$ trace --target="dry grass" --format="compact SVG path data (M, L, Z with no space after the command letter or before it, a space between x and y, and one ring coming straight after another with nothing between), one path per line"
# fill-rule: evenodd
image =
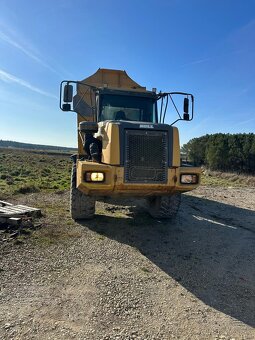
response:
M42 191L59 191L69 189L71 166L71 161L68 155L34 152L28 150L6 149L2 148L0 151L0 199L12 194L24 194Z
M202 185L211 186L232 187L255 187L255 176L250 176L242 174L212 171L204 169L203 171L202 178Z

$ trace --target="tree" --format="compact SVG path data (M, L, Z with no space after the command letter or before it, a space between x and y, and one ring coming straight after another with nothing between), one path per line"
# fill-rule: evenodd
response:
M189 160L196 166L204 165L213 170L230 171L234 171L251 173L255 173L255 134L251 133L247 134L226 134L219 133L211 135L207 135L197 138L192 139L188 143L183 145L182 151L186 153Z

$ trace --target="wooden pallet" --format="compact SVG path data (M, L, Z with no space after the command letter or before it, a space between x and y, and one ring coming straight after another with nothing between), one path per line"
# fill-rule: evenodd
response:
M38 217L42 214L40 209L27 206L23 205L14 205L10 203L2 201L0 201L0 223L6 223L14 225L19 225L22 221L22 219L26 219L29 217Z

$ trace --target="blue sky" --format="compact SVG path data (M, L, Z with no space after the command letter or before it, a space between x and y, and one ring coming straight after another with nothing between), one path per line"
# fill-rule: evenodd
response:
M153 87L163 91L186 91L195 94L195 119L191 122L178 122L182 142L209 133L222 132L226 133L255 132L255 1L212 0L157 0L124 1L50 0L39 1L23 0L0 0L0 139L55 145L76 146L76 118L74 113L59 111L58 104L59 84L62 79L80 80L94 73L99 67L103 68L124 69L136 81L149 89ZM169 112L168 123L174 120L173 112Z

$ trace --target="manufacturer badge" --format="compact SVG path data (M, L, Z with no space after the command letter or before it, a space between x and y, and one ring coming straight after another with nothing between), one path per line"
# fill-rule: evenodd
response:
M139 124L141 125L138 127L143 128L148 128L152 129L155 127L152 125Z

